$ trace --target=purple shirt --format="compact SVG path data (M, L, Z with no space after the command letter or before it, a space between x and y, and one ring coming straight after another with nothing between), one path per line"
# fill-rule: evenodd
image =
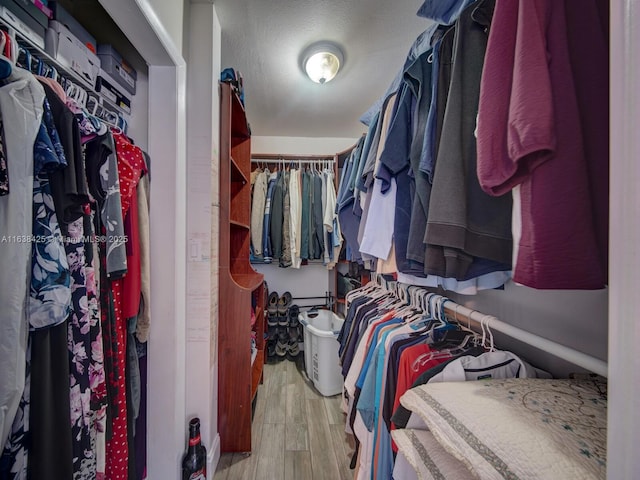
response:
M604 287L605 273L597 247L589 185L587 158L585 154L574 77L571 68L565 8L581 8L580 3L552 0L497 0L489 38L481 85L478 124L478 175L482 189L493 195L502 195L520 183L522 203L522 234L513 280L534 288L554 289L598 289Z

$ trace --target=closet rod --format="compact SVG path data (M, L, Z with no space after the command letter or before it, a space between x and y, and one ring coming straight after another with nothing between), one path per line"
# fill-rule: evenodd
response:
M510 337L523 342L571 363L584 368L589 371L607 377L608 373L608 366L606 362L534 334L513 326L497 319L496 317L475 311L449 300L443 304L446 316L454 319L462 325L469 325L481 330L483 323L492 330L501 332Z
M284 155L276 154L252 154L251 159L252 163L276 163L285 161L292 161L302 163L310 163L326 161L335 161L335 155L294 155L288 154Z

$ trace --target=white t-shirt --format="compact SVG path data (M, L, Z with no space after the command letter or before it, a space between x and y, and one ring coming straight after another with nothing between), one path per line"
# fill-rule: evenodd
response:
M453 382L492 379L521 378L552 378L548 373L533 367L511 352L507 351L495 351L485 353L476 357L471 355L463 356L449 363L442 371L431 378L428 383L441 382Z

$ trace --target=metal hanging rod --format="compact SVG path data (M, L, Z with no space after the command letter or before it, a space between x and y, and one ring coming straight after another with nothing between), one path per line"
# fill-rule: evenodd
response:
M306 163L329 162L335 162L335 155L294 155L288 154L284 155L276 154L252 154L251 159L252 163L274 163L289 162Z
M461 325L466 326L476 331L482 331L483 327L495 331L500 332L510 337L590 371L606 377L608 376L608 366L607 362L517 327L500 320L492 315L484 314L468 308L440 295L434 295L441 299L441 304L445 314L448 318L455 321ZM404 287L411 286L406 284L402 284L378 274L374 279L375 283L384 289L396 293ZM430 290L422 289L425 295L430 294Z
M608 377L608 366L606 362L558 343L511 325L499 320L494 316L481 313L450 301L443 305L445 312L449 318L454 319L462 325L472 326L476 329L481 329L483 324L487 327L546 352L605 377Z

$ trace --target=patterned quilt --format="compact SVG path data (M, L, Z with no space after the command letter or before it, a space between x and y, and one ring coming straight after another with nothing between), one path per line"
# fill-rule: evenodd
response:
M402 405L419 415L445 450L465 464L472 473L482 479L547 479L551 480L586 479L604 479L606 475L606 433L607 411L606 382L601 379L587 380L508 379L470 382L426 384L407 391L401 399Z

